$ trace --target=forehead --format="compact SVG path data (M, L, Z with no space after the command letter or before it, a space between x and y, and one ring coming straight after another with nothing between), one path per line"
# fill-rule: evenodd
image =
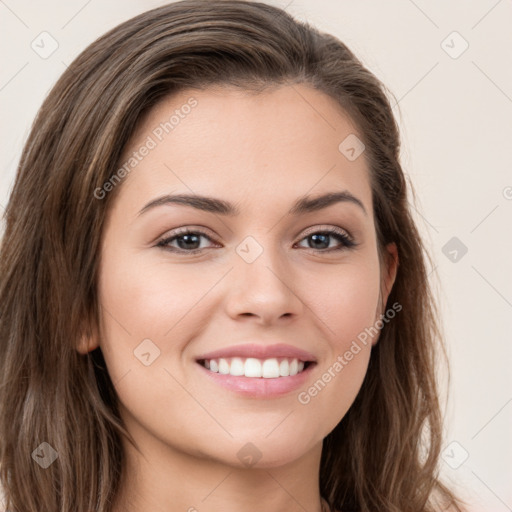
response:
M133 166L122 185L126 190L120 194L133 203L142 200L149 200L162 193L181 192L213 195L257 203L263 199L295 197L333 190L348 189L362 199L370 210L371 200L367 164L364 152L356 159L347 158L345 141L362 140L363 136L335 100L323 93L303 84L274 87L258 93L225 86L217 86L202 90L188 89L167 97L156 105L141 121L123 154L121 165L131 162Z

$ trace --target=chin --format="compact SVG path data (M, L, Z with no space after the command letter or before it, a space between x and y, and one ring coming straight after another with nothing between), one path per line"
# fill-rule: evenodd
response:
M305 445L304 441L304 437L299 436L287 435L283 433L282 435L277 435L272 439L273 434L266 438L263 436L257 439L246 437L247 441L237 443L235 467L244 467L250 469L265 469L285 466L303 457L312 448Z

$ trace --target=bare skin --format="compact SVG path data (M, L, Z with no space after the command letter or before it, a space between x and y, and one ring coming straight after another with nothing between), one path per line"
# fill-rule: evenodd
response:
M298 400L299 392L307 391L349 348L358 335L379 319L396 276L398 258L394 244L387 246L388 260L382 268L379 263L368 168L364 153L351 162L337 147L351 133L363 137L331 98L303 84L272 89L258 95L231 88L183 91L158 104L141 123L125 152L124 162L151 137L157 143L124 179L104 228L99 277L99 293L102 315L100 331L83 340L79 350L85 352L100 346L120 400L122 417L143 455L126 442L127 468L114 511L282 512L321 512L318 480L322 442L344 416L361 388L376 335L325 385L306 405ZM317 361L303 387L278 397L257 398L245 396L212 383L195 359L203 353L248 342L264 345L283 342L313 353ZM176 204L159 205L139 214L145 205L163 194L206 195L231 202L241 210L238 216L223 215ZM364 208L352 201L341 201L314 212L296 215L287 213L298 198L345 190L360 200ZM195 247L203 249L195 254L176 238L167 244L175 253L157 244L183 227L203 231ZM198 104L158 141L154 130L193 96ZM161 352L147 367L133 352L147 338ZM349 235L356 245L348 248L332 234L315 243L310 236L332 228ZM258 449L250 466L238 452L250 442ZM263 251L249 264L236 249ZM152 358L157 350L148 345Z

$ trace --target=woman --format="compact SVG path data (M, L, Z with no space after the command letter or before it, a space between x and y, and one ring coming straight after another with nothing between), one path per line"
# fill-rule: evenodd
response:
M420 237L409 212L407 186L399 161L399 133L383 86L340 40L295 20L281 9L255 2L186 0L157 8L125 22L94 42L72 63L43 103L24 149L6 215L6 227L1 249L1 321L0 468L7 509L18 511L132 511L159 510L415 511L461 510L459 501L436 477L442 430L434 363L440 340Z

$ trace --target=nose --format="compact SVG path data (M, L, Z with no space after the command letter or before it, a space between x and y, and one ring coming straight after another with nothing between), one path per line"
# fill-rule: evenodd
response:
M240 319L240 317L255 317L260 324L270 325L282 318L291 318L299 315L303 312L305 305L299 295L291 268L277 248L264 247L260 254L253 260L245 257L243 250L234 254L234 267L226 284L226 305L228 314L234 319ZM247 246L242 246L254 252L255 247Z

